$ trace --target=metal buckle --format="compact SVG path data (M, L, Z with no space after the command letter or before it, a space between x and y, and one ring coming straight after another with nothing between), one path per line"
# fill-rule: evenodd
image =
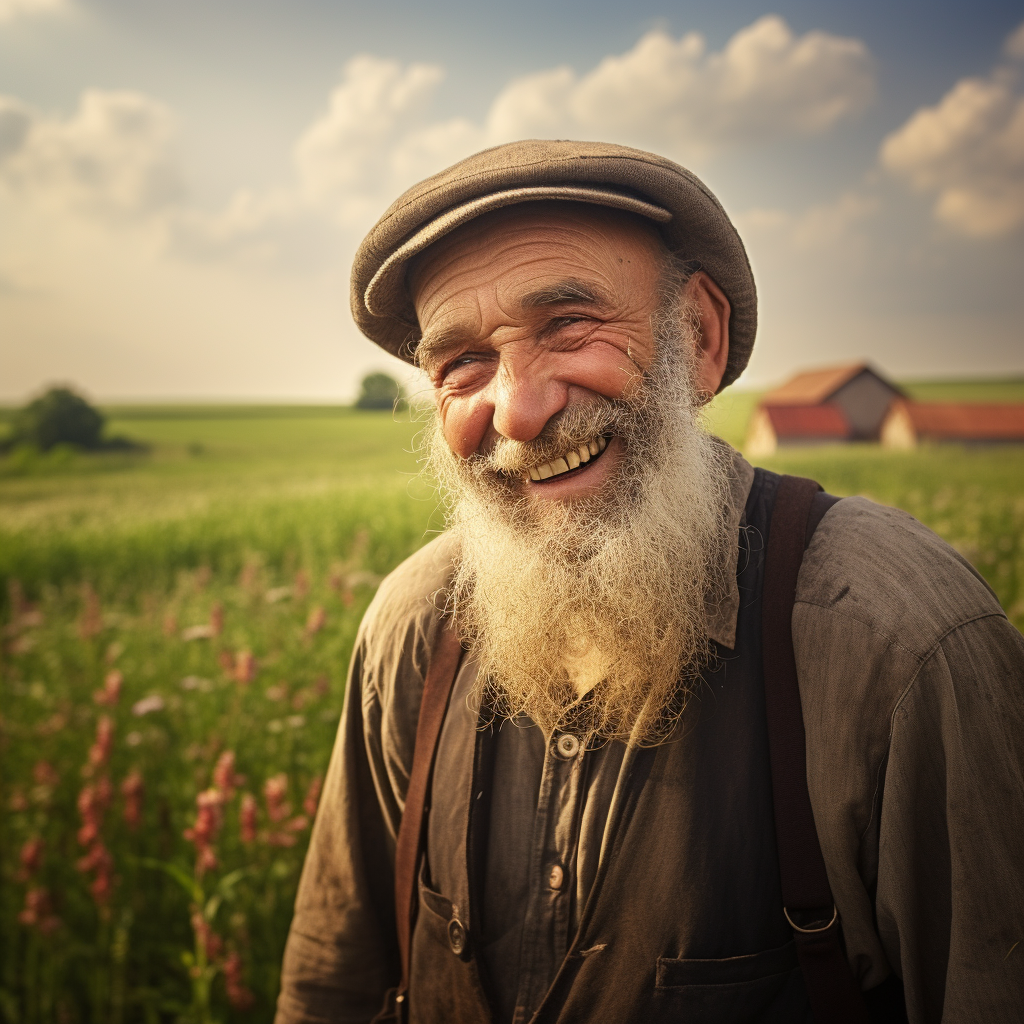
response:
M834 903L833 908L833 914L831 920L824 926L813 928L807 928L801 927L794 922L790 916L786 907L783 907L784 914L788 922L794 930L807 934L821 933L829 929L836 922L838 915L837 907Z

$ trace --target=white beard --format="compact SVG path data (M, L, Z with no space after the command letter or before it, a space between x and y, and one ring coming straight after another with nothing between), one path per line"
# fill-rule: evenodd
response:
M479 698L499 717L525 715L548 731L563 728L640 745L663 743L681 712L687 691L711 657L704 606L723 554L727 476L722 450L704 430L689 365L696 329L689 311L661 315L655 325L658 356L631 399L612 402L604 399L565 410L533 442L500 441L489 455L461 459L451 452L437 423L428 442L429 464L449 498L448 525L457 538L459 552L447 604L479 664ZM608 429L624 443L614 476L597 496L572 501L536 504L523 494L521 479L526 470Z

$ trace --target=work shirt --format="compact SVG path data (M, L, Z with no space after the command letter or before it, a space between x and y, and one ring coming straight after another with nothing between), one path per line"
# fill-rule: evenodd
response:
M756 656L742 640L744 571L760 560L760 539L743 519L754 472L738 455L733 458L733 568L708 614L709 631L725 656L688 707L679 741L645 752L610 743L590 750L522 723L504 723L486 743L459 718L475 676L471 657L460 673L439 748L410 992L415 1017L418 972L425 1004L436 990L458 989L465 972L481 965L478 997L456 1019L520 1019L574 1005L577 1019L587 1019L583 996L610 999L650 975L649 1005L699 1020L767 1018L730 1015L722 994L780 1005L801 995L776 990L799 979L784 918L761 907L778 898L778 870L771 835L770 783L741 765L734 787L722 781L749 752L748 766L763 755L763 706L729 668ZM1019 1021L1024 1013L1019 937L1022 926L1021 838L1024 644L971 566L908 516L857 498L834 506L819 526L800 572L792 629L806 725L810 798L852 968L863 988L872 988L894 971L903 978L910 1021ZM423 676L439 623L436 599L451 572L452 544L444 537L409 560L385 582L363 624L355 652L343 720L302 882L284 968L279 1020L368 1021L398 974L392 889L394 848L408 776ZM417 965L416 946L456 917L479 945L475 955ZM746 866L729 886L728 865L708 859L710 850L734 850ZM644 941L663 932L677 945L647 959ZM725 723L717 742L742 740L716 761L714 743L700 740ZM716 806L711 794L738 793L736 808ZM637 962L623 961L621 937L631 935ZM466 849L473 833L490 837L482 854ZM480 747L489 749L490 766L477 764ZM469 892L473 861L480 893Z

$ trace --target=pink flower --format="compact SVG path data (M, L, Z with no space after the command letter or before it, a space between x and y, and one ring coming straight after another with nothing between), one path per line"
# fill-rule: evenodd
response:
M200 873L216 868L218 862L213 847L223 821L223 794L217 788L209 788L196 796L197 814L194 825L184 831L184 837L195 845L197 853L196 869Z
M216 961L223 949L223 940L214 932L197 907L193 907L191 918L192 927L199 943L203 950L208 961L212 962Z
M103 817L110 798L110 790L109 781L104 778L93 784L85 785L77 797L77 805L82 821L78 834L78 840L81 845L88 846L98 840Z
M241 800L239 815L241 841L246 844L254 842L257 836L257 803L255 797L250 793L244 793Z
M98 705L113 706L117 704L120 697L123 681L123 674L118 670L113 670L106 675L103 689L94 692L93 699Z
M122 782L120 788L124 803L123 817L130 829L135 830L141 822L142 810L142 801L144 793L144 780L138 769L133 769Z
M322 788L323 778L319 774L311 780L303 801L303 808L306 813L311 819L315 817Z
M26 892L24 906L18 915L19 922L28 927L35 927L44 935L50 935L62 925L60 919L53 913L51 900L48 890L38 887L30 889Z
M252 682L255 677L257 669L256 661L251 651L247 650L241 650L236 655L234 665L234 677L237 682L244 685Z
M89 848L85 856L79 859L76 864L77 869L84 873L92 873L94 877L90 885L90 891L95 902L102 907L107 904L112 890L113 876L113 860L109 852L101 840L96 839Z
M310 637L322 630L326 623L326 611L322 605L318 605L311 610L307 619L305 630L306 635Z
M32 772L35 783L39 786L44 786L51 789L55 788L59 782L60 777L58 772L48 761L40 760L33 767Z
M104 714L98 721L95 741L89 750L88 763L85 770L87 774L92 774L98 768L104 765L108 761L112 746L114 725L112 719Z
M38 836L25 842L22 847L19 858L21 867L17 877L20 882L27 882L36 873L41 865L45 845L43 839Z
M283 772L266 780L264 787L264 795L267 807L268 816L272 822L280 822L291 814L291 806L286 800L288 785L287 775Z
M239 1010L249 1009L255 1004L255 999L252 993L245 986L243 980L243 964L238 951L231 951L224 960L222 967L225 979L225 988L229 1001L234 1009Z
M235 773L235 755L233 751L225 751L219 757L213 772L213 782L215 787L222 792L225 803L232 798L237 787L245 782L245 777Z

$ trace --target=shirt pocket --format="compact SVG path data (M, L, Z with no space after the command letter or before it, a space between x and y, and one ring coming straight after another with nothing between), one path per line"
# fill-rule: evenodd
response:
M800 1021L807 1017L807 1003L794 943L749 955L719 959L684 959L658 958L656 971L655 1002L666 1011L689 1016L695 1020L712 1020L719 1024L742 1024L753 1021Z

